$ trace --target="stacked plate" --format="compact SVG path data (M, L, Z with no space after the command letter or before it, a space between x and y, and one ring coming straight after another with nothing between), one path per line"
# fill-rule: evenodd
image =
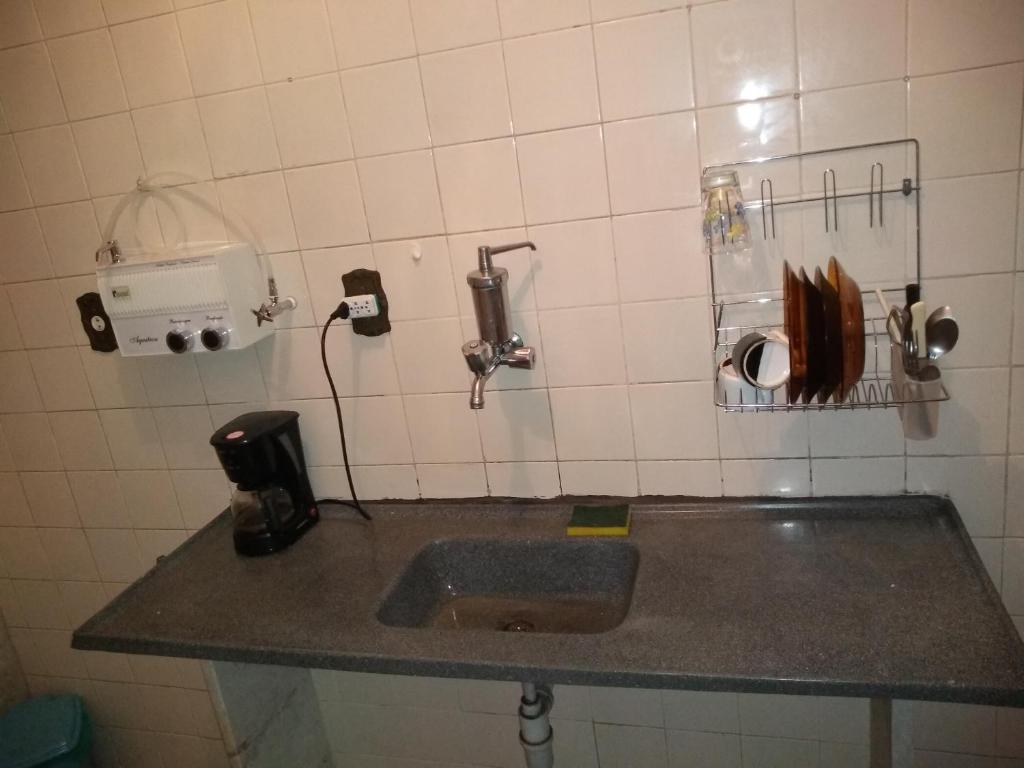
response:
M836 258L829 260L827 276L817 267L813 281L802 267L797 275L786 261L783 266L783 288L785 333L788 340L790 373L787 385L788 403L809 403L817 397L817 403L844 402L863 374L865 361L864 312L860 287L845 271Z

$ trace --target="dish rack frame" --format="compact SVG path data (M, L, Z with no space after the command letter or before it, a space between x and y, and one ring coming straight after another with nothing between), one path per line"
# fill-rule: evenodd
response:
M730 355L733 347L740 338L750 332L783 331L783 302L779 290L748 293L741 299L728 299L719 294L715 260L709 242L705 241L705 249L709 264L714 345L712 353L715 405L727 412L775 412L834 411L893 408L949 400L949 395L941 381L929 397L921 396L921 388L896 385L886 365L891 359L891 344L886 324L888 312L873 289L864 290L865 360L864 374L841 402L788 402L785 385L775 390L761 390L766 401L744 402L742 394L731 401L718 380L719 364ZM775 207L821 203L823 207L825 232L839 229L838 207L841 200L868 198L868 226L884 226L884 200L887 195L913 196L912 227L908 222L908 237L914 237L914 282L920 282L921 267L920 164L920 145L916 138L865 143L743 160L703 167L703 174L788 160L801 161L807 158L903 146L913 152L913 174L902 176L898 186L885 187L884 164L877 160L870 165L868 191L837 191L835 170L830 167L823 171L822 194L798 195L775 201L771 176L760 179L760 200L744 203L745 210L761 210L761 227L759 231L748 221L752 238L760 234L764 240L775 239ZM903 304L904 285L879 288L890 304Z

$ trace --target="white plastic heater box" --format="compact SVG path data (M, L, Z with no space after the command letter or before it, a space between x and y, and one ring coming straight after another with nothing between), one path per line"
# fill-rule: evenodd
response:
M111 320L120 351L126 357L192 352L210 352L247 347L272 333L272 325L259 326L252 311L266 299L267 288L260 262L253 247L244 243L192 244L175 251L173 256L147 260L139 258L97 267L98 289L104 307Z

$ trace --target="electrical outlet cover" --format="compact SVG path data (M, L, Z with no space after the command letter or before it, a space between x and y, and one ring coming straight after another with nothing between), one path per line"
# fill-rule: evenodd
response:
M380 311L377 317L351 319L353 330L356 334L370 336L378 336L391 331L391 326L388 315L388 300L382 285L379 272L360 268L344 274L342 280L346 296L356 296L364 294L372 294L377 296Z
M90 345L93 350L103 352L111 352L119 349L113 330L110 319L103 306L100 295L96 292L90 292L77 297L76 302L81 315L82 326L89 339Z

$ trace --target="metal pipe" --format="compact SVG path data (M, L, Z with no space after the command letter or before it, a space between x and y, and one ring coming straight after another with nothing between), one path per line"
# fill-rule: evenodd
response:
M520 733L519 739L524 751L525 761L527 768L552 768L554 764L553 739L553 730L550 724L549 716L554 702L553 694L549 686L523 681L519 710Z

